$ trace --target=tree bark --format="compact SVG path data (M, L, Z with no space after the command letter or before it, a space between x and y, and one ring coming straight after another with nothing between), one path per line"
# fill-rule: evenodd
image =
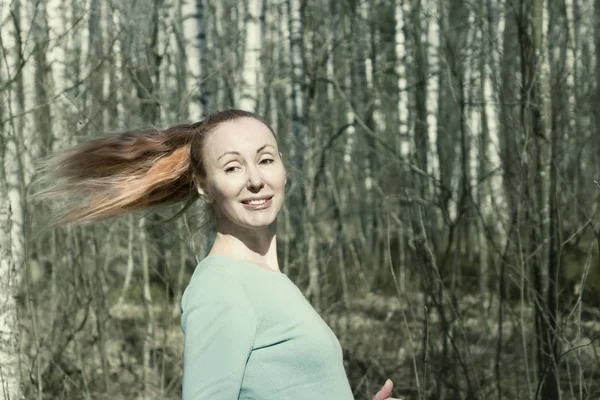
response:
M190 98L188 110L189 116L193 119L201 119L203 115L208 114L212 96L211 86L208 82L209 61L207 41L207 21L206 17L207 9L207 0L180 0L184 3L180 5L183 14L186 18L183 23L183 36L185 40L185 44L181 46L183 61L187 66L185 73L187 83L185 88L190 92Z
M19 329L16 299L19 287L19 278L21 271L19 263L15 262L11 253L11 203L7 194L7 188L3 175L0 179L0 391L5 399L16 400L23 399L20 377L19 358Z
M594 0L594 40L595 66L594 70L595 80L595 92L594 94L595 104L600 104L600 0ZM600 170L600 135L594 135L595 160L596 164L596 171ZM596 132L600 132L600 112L593 112Z
M246 17L246 29L244 53L244 60L242 72L242 80L241 97L239 102L240 108L248 111L255 112L258 110L259 102L259 92L261 72L260 64L261 56L261 22L259 19L262 8L261 2L266 0L247 0L248 11Z
M488 174L490 136L488 106L488 102L492 96L488 96L488 92L487 88L491 86L488 71L489 55L493 50L489 45L489 41L484 39L486 34L490 35L492 30L486 17L486 8L482 1L479 10L479 18L483 25L479 30L479 42L482 43L483 49L478 61L479 77L479 97L480 101L479 112L480 119L479 124L480 133L479 138L477 177L478 177L477 198L477 202L480 212L476 225L478 242L479 254L478 260L479 268L479 294L482 307L485 307L488 298L489 290L489 253L487 239L485 231L488 213L488 206L490 190L490 183L491 178ZM482 316L486 315L482 312Z
M548 231L548 180L552 178L548 172L550 146L546 126L546 119L548 111L545 105L545 75L542 67L544 62L543 33L543 20L544 0L521 1L521 10L520 39L523 82L521 93L522 121L525 138L529 139L527 143L527 174L529 178L526 184L526 221L530 239L526 256L531 255L530 263L533 277L534 301L538 370L538 388L535 399L556 400L560 398L557 373L557 353L556 310L548 300L549 292L555 292L548 275L549 271L553 271L557 262L554 239L549 236L554 233ZM539 254L538 248L543 248L547 237L550 241L548 253L550 260ZM555 207L554 200L550 199L550 206ZM551 224L556 221L550 217Z
M22 383L20 377L19 340L19 328L17 308L17 299L20 293L25 255L25 174L23 160L24 154L23 147L25 123L24 111L25 107L25 93L22 70L23 64L21 34L21 1L13 0L12 5L13 38L17 51L8 52L3 46L2 51L6 51L3 64L0 68L0 86L7 85L2 94L3 100L0 107L8 122L0 118L0 129L2 138L0 142L0 318L0 392L8 399L23 399Z
M426 42L423 39L424 31L428 30L422 26L428 24L422 21L421 6L420 1L414 0L410 10L411 32L412 36L414 68L414 77L416 81L414 92L415 118L414 123L414 138L416 166L426 174L429 166L429 135L427 119L427 85L428 63ZM429 190L429 183L426 176L420 175L417 179L418 194L423 199L428 198Z
M304 91L306 85L303 58L304 54L303 35L303 23L300 0L287 0L289 30L291 77L292 81L291 86L291 108L293 144L290 149L292 163L295 168L302 170L304 156L307 145L307 132L305 106L306 102Z
M89 88L85 90L84 110L90 123L89 130L94 136L104 133L104 120L103 115L106 110L104 100L104 84L106 68L106 60L104 59L103 42L104 34L101 23L103 15L104 2L99 0L91 0L89 7L88 34L87 55L85 62L91 78L89 84Z
M143 300L147 319L143 345L143 379L144 393L147 398L154 398L156 394L154 391L158 384L155 380L155 375L151 366L152 351L154 346L154 316L151 292L150 287L149 245L149 241L146 232L146 218L142 217L139 221L141 256L141 262L143 281Z

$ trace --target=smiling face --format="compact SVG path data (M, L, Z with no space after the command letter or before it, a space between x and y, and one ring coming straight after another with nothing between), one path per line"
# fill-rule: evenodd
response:
M206 174L203 186L198 188L201 195L207 196L211 201L216 212L219 229L233 230L242 228L254 230L273 226L277 215L283 205L285 188L285 171L274 136L269 128L263 123L255 119L246 117L222 123L208 135L203 147L204 164Z

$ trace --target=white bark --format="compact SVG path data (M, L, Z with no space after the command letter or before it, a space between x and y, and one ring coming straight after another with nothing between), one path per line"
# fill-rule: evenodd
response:
M68 118L68 111L73 105L72 100L64 94L68 87L68 83L66 77L67 73L67 66L65 62L68 50L67 43L69 25L67 8L65 2L60 0L48 0L47 10L49 31L50 35L48 39L51 45L47 52L47 63L52 66L52 70L50 74L52 86L49 90L52 101L52 127L55 134L67 132L71 129ZM66 147L62 137L54 137L53 148L47 150L52 151Z
M489 208L487 204L489 200L490 187L488 174L489 146L489 116L485 89L488 81L487 64L487 59L480 56L479 65L479 99L481 106L474 110L473 123L478 129L474 127L474 130L480 132L479 142L478 165L476 180L482 181L480 185L476 185L477 191L477 202L482 216L476 219L477 223L477 238L479 250L479 274L480 295L483 307L488 293L489 255L488 244L485 232L486 227L485 224ZM485 36L485 26L476 32L477 36L476 41L483 44L484 48L484 53L489 50ZM485 9L483 4L479 10L479 16L481 20L485 20Z
M278 15L277 34L279 38L277 49L278 57L278 68L283 69L286 63L290 58L291 49L289 13L288 12L287 4L280 3L278 10ZM292 98L292 82L289 84L284 85L286 103L285 104L285 110L291 110L293 101Z
M200 61L201 57L199 42L200 38L205 36L203 29L203 7L202 0L181 0L179 6L181 10L182 24L183 29L182 34L184 42L184 55L186 66L185 73L186 87L189 92L184 94L188 99L181 99L188 102L188 117L195 120L200 119L202 112L202 107L200 101L200 92L201 84L200 77L202 66Z
M407 1L397 0L395 9L396 41L396 58L398 61L396 67L398 79L399 103L398 101L399 129L399 138L400 142L398 146L403 157L408 157L410 150L410 142L408 139L408 95L406 73L406 60L407 56L406 49L406 41L405 32L403 29L409 5Z
M440 33L440 20L442 17L437 3L425 1L422 4L423 7L421 17L425 26L424 31L425 38L422 44L428 49L428 53L427 57L429 70L447 74L447 65L442 65L438 55L443 49L440 48L439 31ZM427 115L428 137L429 148L428 153L433 154L437 154L437 123L438 112L429 112ZM440 94L439 79L429 79L427 83L426 110L436 110ZM440 178L438 172L440 167L439 162L439 157L429 157L429 163L430 173L437 178Z
M106 78L106 71L103 50L103 39L104 35L102 22L103 18L103 7L104 1L94 0L90 0L88 26L88 44L87 42L88 55L86 62L90 71L92 71L92 78L87 86L85 98L89 101L84 106L88 113L89 117L92 121L90 130L96 134L104 132L104 121L103 114L106 108L102 103L104 102L104 89Z
M302 32L302 28L300 12L300 0L288 0L288 13L290 37L290 49L292 65L292 82L293 106L296 115L304 115L304 104L302 96L302 89L301 80L303 76L302 56L301 52Z
M334 43L337 43L339 33L337 29L333 29L331 38L327 42L327 52L329 55L327 59L326 66L326 73L327 79L331 82L335 82L334 55ZM333 104L334 98L334 84L327 84L327 101L331 104ZM335 17L332 19L335 21Z
M289 36L291 63L291 90L292 106L291 110L293 131L295 146L291 146L290 153L295 167L300 168L301 160L304 155L304 150L306 147L306 128L303 92L302 91L303 86L302 83L304 77L302 59L302 49L303 33L300 6L300 0L287 0L288 10Z
M224 34L223 21L229 21L230 19L224 9L225 5L221 2L216 2L213 6L214 13L212 17L213 25L213 32L216 37L220 37ZM225 107L225 89L223 88L225 84L224 80L219 79L217 82L217 86L215 96L216 107L223 108ZM231 49L226 49L222 50L218 45L211 46L212 54L218 54L218 57L230 59L223 55L224 51L230 53Z
M248 12L246 18L246 31L243 69L242 78L242 92L239 104L241 109L253 112L257 111L259 95L260 74L261 68L260 64L261 48L261 33L259 17L262 7L262 0L248 0Z
M23 164L23 142L26 129L30 126L27 122L28 118L23 116L26 105L23 77L23 70L19 71L21 61L17 48L17 43L22 40L22 31L17 31L11 17L4 13L9 12L8 7L3 6L0 10L5 26L12 30L12 35L7 35L3 43L6 49L6 62L2 62L3 74L7 80L13 80L13 85L8 88L6 97L8 101L2 105L10 118L2 130L2 135L6 138L3 163L0 167L5 171L8 198L11 208L10 245L10 252L17 269L21 269L24 258L24 205L23 196L25 185L25 180ZM13 0L9 6L14 11L15 23L21 25L22 8L19 0ZM20 279L19 275L14 279ZM21 283L17 282L17 286Z
M15 298L19 285L21 271L20 264L15 262L11 253L11 202L6 193L7 189L3 182L0 182L0 391L6 399L15 400L23 398L20 383L19 360L18 352L19 348L19 338L17 312L17 306Z
M112 8L108 8L105 19L106 41L105 50L108 57L107 75L104 96L107 102L107 107L104 108L104 121L103 126L107 127L107 131L122 127L122 120L123 110L122 99L123 95L122 90L119 90L122 78L119 73L122 69L122 46L120 41L115 39L117 28L117 14Z
M270 51L267 58L271 60L273 67L273 71L278 71L281 61L281 52L275 41L284 41L285 39L278 35L280 28L277 26L284 23L277 18L281 15L281 3L274 7L268 8L269 4L265 1L263 4L263 9L267 9L271 12L265 12L265 27L263 47L267 47L264 43L268 43ZM269 92L269 107L265 114L275 132L278 132L278 95L278 90L272 76L264 80Z
M150 364L151 351L153 347L154 329L154 315L152 307L152 300L150 288L149 268L149 259L148 238L146 233L146 229L145 217L142 217L139 222L140 244L142 255L143 289L143 298L148 320L147 319L146 333L143 345L143 375L144 393L147 398L152 398L151 394L155 385Z
M121 306L127 293L130 284L134 266L134 233L134 219L133 215L128 215L128 247L127 252L128 256L127 261L127 267L124 280L123 286L118 300L116 306L117 308Z
M15 135L9 133L8 140L5 151L4 166L6 173L6 177L8 192L8 199L10 203L11 210L10 243L10 249L13 261L18 269L20 270L24 260L24 209L22 171L20 153L17 146ZM19 286L20 280L17 284Z
M397 78L398 102L396 106L398 117L398 135L396 135L395 144L396 152L403 157L408 157L410 152L410 143L408 129L408 95L406 73L406 65L408 55L406 49L406 33L403 28L408 14L408 2L400 0L394 1L394 11L395 33L394 43L396 64L395 69ZM397 232L398 260L397 274L398 288L403 294L406 290L407 270L407 251L405 243L405 228L399 224Z
M0 1L0 24L8 31L13 30L10 35L3 35L3 45L2 52L6 51L4 59L0 66L0 82L5 83L12 79L13 83L0 97L1 114L9 120L4 126L0 126L0 131L4 137L4 148L0 148L0 239L0 391L6 399L22 399L19 365L19 336L16 298L17 292L21 285L23 258L24 252L22 195L23 191L22 167L17 139L21 137L25 119L22 115L24 107L23 74L19 73L20 63L18 42L22 32L17 31L10 12L14 13L17 26L21 21L21 10L20 1L13 0L9 5L7 1Z

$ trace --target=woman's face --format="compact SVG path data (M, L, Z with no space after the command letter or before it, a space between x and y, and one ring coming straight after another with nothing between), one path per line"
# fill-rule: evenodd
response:
M274 136L265 124L252 118L240 118L221 124L209 134L204 145L203 152L206 171L206 184L198 190L210 199L216 212L219 226L231 228L241 227L249 229L258 229L271 226L275 221L284 201L286 174Z

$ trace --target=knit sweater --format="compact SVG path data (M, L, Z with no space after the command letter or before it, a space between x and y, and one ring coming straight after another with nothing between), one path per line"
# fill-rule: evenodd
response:
M342 349L336 336L307 300L295 284L283 273L264 269L255 264L220 255L210 255L199 263L182 298L182 327L184 334L184 359L183 400L276 400L352 400L353 396L343 365Z

